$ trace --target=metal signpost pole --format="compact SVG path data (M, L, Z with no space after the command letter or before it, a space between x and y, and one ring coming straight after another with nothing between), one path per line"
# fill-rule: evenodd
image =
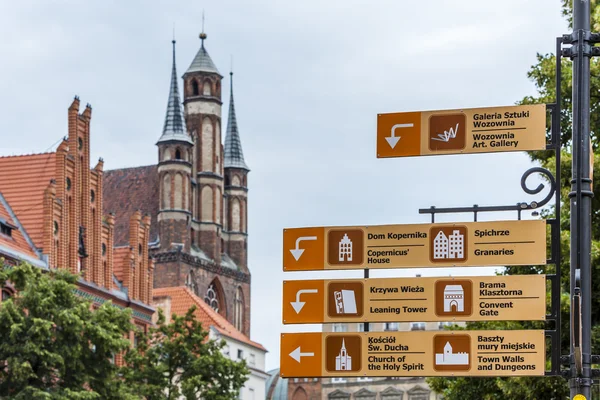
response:
M573 65L573 91L572 95L573 117L572 150L572 174L570 198L571 214L571 253L570 257L571 271L570 287L573 305L573 297L578 291L581 295L580 310L570 310L581 315L581 324L571 324L571 370L570 387L571 397L580 394L591 400L592 375L591 364L591 218L592 195L590 173L590 58L592 54L590 42L590 0L573 0L573 47L572 51ZM579 327L582 331L576 332L574 327Z

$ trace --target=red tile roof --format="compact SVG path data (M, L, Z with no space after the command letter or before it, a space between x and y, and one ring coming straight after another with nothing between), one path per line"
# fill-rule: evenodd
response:
M136 210L140 210L142 215L149 214L151 218L151 222L149 242L155 242L158 238L158 230L157 217L159 209L159 192L158 171L156 165L105 171L103 183L104 205L103 214L115 213L114 240L114 246L128 245L129 239L129 218Z
M0 190L15 213L36 247L41 248L43 244L43 198L45 190L55 176L55 153L44 153L31 155L0 157Z
M167 296L171 298L171 312L179 316L184 316L191 306L195 305L197 308L195 312L196 319L201 322L206 330L208 326L212 326L223 335L262 350L267 351L262 345L249 339L248 337L238 330L222 316L216 312L202 300L198 297L187 287L168 287L166 288L157 288L153 289L153 295L155 298Z
M38 258L38 256L32 247L25 238L25 234L19 229L12 229L11 236L0 234L0 246L4 246L10 249L31 257ZM13 226L19 227L19 221L15 220L9 211L10 206L2 196L0 191L0 218Z

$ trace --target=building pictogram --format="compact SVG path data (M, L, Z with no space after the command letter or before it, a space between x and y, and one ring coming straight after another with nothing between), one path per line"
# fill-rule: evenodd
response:
M341 262L348 261L352 261L353 245L352 241L350 239L347 234L344 234L344 235L340 241L338 246L339 250L339 261Z
M444 312L464 312L464 288L460 285L446 285L444 291Z
M345 342L345 340L342 340L342 345L338 356L336 356L336 365L335 370L337 371L341 371L352 370L352 358L348 353L346 349Z
M450 260L459 261L465 261L467 252L466 249L466 227L448 226L450 227L444 227L432 228L431 233L431 261L436 262L441 262Z
M473 284L470 280L454 279L441 279L436 281L435 286L435 313L439 316L468 316L472 314L473 308Z
M364 233L362 229L347 229L340 230L330 230L327 235L327 260L330 265L342 265L346 264L355 265L359 265L363 263L364 257Z
M466 352L460 352L454 353L453 348L449 340L445 345L442 353L436 353L436 365L469 365L469 354Z

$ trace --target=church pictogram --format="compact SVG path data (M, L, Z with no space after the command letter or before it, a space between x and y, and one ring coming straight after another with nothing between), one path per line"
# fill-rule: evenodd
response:
M336 371L339 371L352 370L352 358L348 353L346 349L345 342L345 340L342 341L342 346L340 350L339 354L336 358Z

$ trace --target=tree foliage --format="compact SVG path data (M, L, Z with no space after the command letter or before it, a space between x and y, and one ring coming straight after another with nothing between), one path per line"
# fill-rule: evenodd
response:
M442 394L446 400L493 399L548 400L569 398L568 382L561 377L515 377L511 378L429 378L428 381L432 388ZM562 354L569 354L569 292L570 214L568 193L570 189L571 170L572 118L571 96L572 86L572 62L568 59L562 59L561 68L561 142L562 146L561 159L561 177L556 179L561 191L561 221L562 287L561 308L562 312L561 343ZM555 95L556 61L554 54L538 54L536 64L529 69L528 76L535 85L538 92L536 96L528 96L521 100L520 104L552 103L556 101ZM600 59L591 58L591 131L592 147L595 152L600 148ZM592 275L598 277L600 272L600 185L596 184L594 188L592 219ZM592 345L593 354L600 354L600 279L595 279L592 283L592 322L593 326ZM504 322L494 323L479 323L467 323L467 329L516 329L531 328L535 323ZM556 162L552 152L546 151L530 152L530 158L553 172ZM523 266L506 268L505 274L526 274L552 272L545 267ZM591 1L592 15L592 31L600 33L600 7L596 1ZM562 13L572 24L572 1L562 0ZM600 158L594 159L594 182L599 182L600 172ZM554 217L555 209L542 214L547 217Z
M130 342L124 336L131 328L129 310L123 310L106 303L94 311L90 303L77 296L75 292L77 276L63 270L54 270L46 273L37 268L25 264L10 268L2 262L0 266L0 287L9 282L19 291L16 295L0 304L0 387L0 398L23 399L135 399L117 376L118 369L111 361L111 356L126 349Z
M208 333L194 317L195 307L191 307L184 317L173 315L171 323L166 325L161 313L158 326L150 329L148 333L138 332L138 346L129 350L125 358L127 365L123 370L124 378L136 391L150 400L164 400L179 399L182 395L187 399L228 400L237 399L239 391L246 380L249 372L244 361L236 362L224 356L222 352L225 341L208 340Z

